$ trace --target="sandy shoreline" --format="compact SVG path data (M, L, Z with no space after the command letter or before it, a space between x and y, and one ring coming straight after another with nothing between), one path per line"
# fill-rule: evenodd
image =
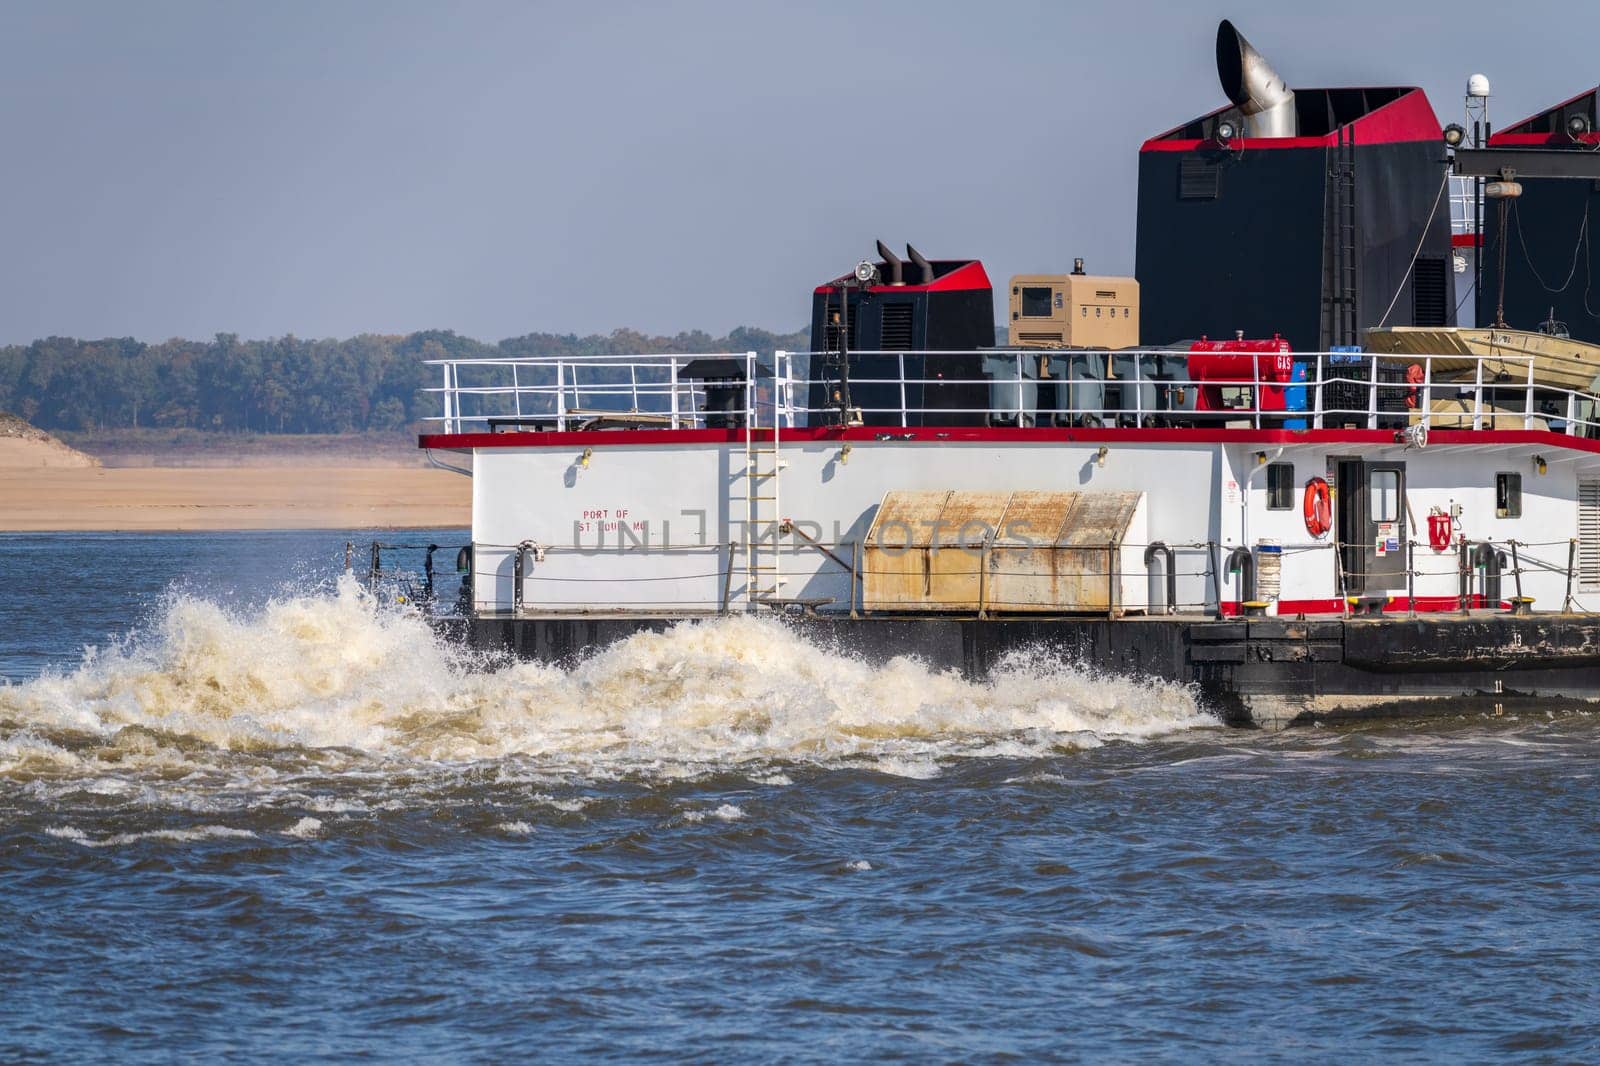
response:
M470 524L471 480L466 476L418 466L292 466L275 464L220 467L132 467L0 466L0 532L79 531L180 531L463 527Z

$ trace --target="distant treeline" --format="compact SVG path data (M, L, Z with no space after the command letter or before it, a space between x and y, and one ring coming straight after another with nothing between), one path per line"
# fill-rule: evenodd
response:
M447 331L425 331L401 336L363 335L345 340L304 340L293 336L251 342L224 333L207 342L176 339L153 345L126 338L91 341L54 337L28 344L0 347L0 410L11 410L43 429L94 430L159 427L267 433L339 433L398 430L423 417L438 414L439 400L418 390L439 383L439 370L423 365L428 359L731 351L804 350L808 345L808 333L778 334L741 326L722 338L695 331L657 338L629 330L590 336L533 334L488 344Z

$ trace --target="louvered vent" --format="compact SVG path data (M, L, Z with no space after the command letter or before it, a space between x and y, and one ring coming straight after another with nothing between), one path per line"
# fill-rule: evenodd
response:
M1216 200L1219 195L1219 185L1220 167L1202 156L1192 154L1181 157L1179 167L1179 198L1187 200Z
M1446 261L1439 257L1419 257L1414 266L1413 305L1413 325L1427 327L1443 327L1448 325L1448 278Z
M1578 481L1579 510L1578 549L1577 563L1580 588L1585 591L1600 591L1600 479L1588 479Z
M912 349L913 339L913 305L909 303L886 303L882 308L881 350L890 351L908 351Z

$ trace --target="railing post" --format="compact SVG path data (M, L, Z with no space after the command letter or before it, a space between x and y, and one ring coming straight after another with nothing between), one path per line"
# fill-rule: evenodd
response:
M565 431L566 427L565 378L565 363L557 360L556 367L556 403L557 431Z
M1262 427L1261 416L1262 400L1261 391L1260 366L1261 356L1257 354L1251 356L1252 372L1252 390L1253 426L1258 430Z
M1425 427L1431 431L1432 395L1431 391L1432 381L1432 362L1433 356L1424 356L1424 379L1422 391L1422 401L1421 405L1422 421Z
M1507 541L1511 550L1514 585L1519 606L1523 598L1520 561L1518 551L1518 541L1514 538Z
M1407 548L1407 556L1406 561L1407 571L1408 617L1415 618L1417 614L1415 590L1415 540L1408 537L1406 542Z
M1142 390L1142 369L1143 353L1136 353L1133 357L1134 368L1133 385L1135 396L1135 427L1141 429L1144 425L1144 416L1142 402L1143 395Z
M1223 597L1221 581L1221 571L1217 541L1208 541L1206 546L1208 551L1208 562L1211 572L1212 582L1216 595L1215 619L1220 620L1224 617L1223 608Z
M675 355L669 358L670 417L670 427L675 430L680 428L679 405L679 380L678 376L679 364L679 357Z
M1482 429L1483 358L1477 358L1475 362L1475 372L1473 406L1472 429L1476 431Z
M1378 404L1379 358L1375 353L1370 356L1368 391L1367 429L1373 430L1378 428L1377 416Z
M520 380L518 370L519 364L514 361L511 364L513 372L513 383L514 415L519 420L517 428L520 432L521 428L520 420L522 415L520 401Z
M1322 353L1318 353L1316 362L1317 376L1313 386L1313 418L1312 427L1319 430L1324 428L1323 385L1326 363Z
M456 431L453 413L453 395L451 387L451 365L448 361L441 365L442 377L442 394L444 406L444 433L453 435Z
M1534 360L1529 357L1526 384L1524 419L1524 430L1533 430L1534 400Z
M637 369L637 363L630 362L629 366L630 374L630 412L635 413L639 412Z
M1578 543L1577 538L1570 538L1569 543L1569 555L1566 573L1566 585L1562 613L1570 612L1572 607L1572 589Z
M900 420L902 428L909 426L908 419L906 385L905 357L903 352L898 355L898 369L900 404Z

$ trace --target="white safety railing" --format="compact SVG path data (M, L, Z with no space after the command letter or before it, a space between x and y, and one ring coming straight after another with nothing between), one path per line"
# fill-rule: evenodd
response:
M987 349L961 352L850 352L776 353L768 360L755 352L429 361L440 368L442 413L427 420L444 433L605 428L726 428L841 424L907 428L928 424L1329 429L1537 429L1600 438L1600 413L1594 392L1541 382L1537 360L1522 354L1421 356L1356 353L1204 353L1204 363L1183 349L1093 350Z
M428 365L439 366L443 384L423 391L440 395L443 413L425 419L443 433L610 428L699 428L741 425L752 407L777 405L779 415L787 418L789 364L780 352L776 372L753 352L451 360L429 360Z
M1512 353L1492 357L1383 355L1362 353L1198 353L1212 364L1231 359L1232 371L1191 377L1190 353L1184 350L1126 349L1117 351L998 349L973 352L851 352L847 411L842 395L844 374L837 353L789 353L791 361L807 361L814 372L791 386L807 399L795 407L795 417L809 424L848 421L873 426L918 426L930 416L975 424L1244 428L1401 429L1420 423L1431 429L1541 429L1600 438L1600 418L1594 393L1542 383L1534 357Z

